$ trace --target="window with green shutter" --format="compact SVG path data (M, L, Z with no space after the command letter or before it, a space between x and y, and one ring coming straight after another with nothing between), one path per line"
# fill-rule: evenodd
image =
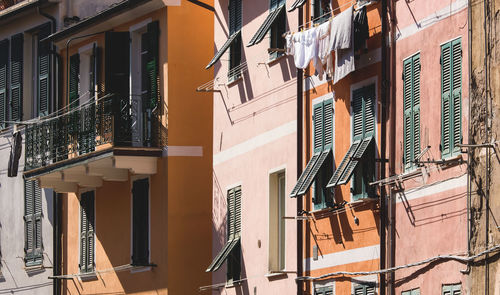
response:
M24 180L24 203L25 211L24 215L25 233L25 255L24 259L26 266L42 265L43 257L42 232L42 196L40 187L38 185L38 181L34 180Z
M420 54L417 54L403 61L403 125L404 132L403 141L403 158L405 170L409 170L415 168L415 160L420 152L420 73L421 69L420 60Z
M330 18L331 14L330 15L331 9L330 4L330 0L313 0L313 23L318 24L326 22Z
M148 177L143 179L136 180L133 182L132 193L132 217L133 221L132 246L132 265L149 265L149 181Z
M404 291L400 294L403 295L420 295L420 289L418 288L410 290L406 291Z
M36 104L38 107L38 116L45 116L49 114L50 90L50 77L49 73L50 69L50 46L48 42L41 42L39 41L49 36L51 32L51 27L50 23L45 23L40 29L38 33L37 52L37 75L38 79L37 88L37 95L38 101Z
M7 116L8 86L8 75L9 53L9 39L5 39L0 42L0 128L4 128L8 125L4 123L7 121Z
M280 51L275 50L270 52L269 55L270 60L273 60L283 55L284 55L285 44L285 40L282 36L286 31L286 17L285 0L270 0L270 15L276 13L275 19L270 26L270 49L283 49Z
M18 121L22 120L23 112L22 114L23 106L22 102L23 94L23 46L24 38L22 33L11 37L10 60L10 121Z
M69 106L71 110L79 105L79 78L80 72L79 67L80 69L80 58L79 54L75 54L70 56L69 65L69 78L68 76L69 82Z
M347 184L353 175L352 188L353 200L374 196L374 191L368 184L373 181L375 176L375 88L375 84L370 85L360 88L353 91L351 104L352 110L352 143L344 157L337 166L330 180L327 185L327 188L332 188L336 186Z
M332 285L333 286L318 287L314 289L314 295L333 295L334 293L334 286Z
M443 285L442 288L442 295L461 295L461 284L455 284L451 285Z
M228 190L227 195L227 242L213 260L205 272L213 272L218 270L227 259L227 283L230 284L240 279L241 269L241 246L240 242L241 236L241 203L242 194L241 185Z
M230 0L228 10L229 8L229 31L231 36L236 35L234 41L230 43L229 47L229 66L228 77L229 81L233 81L239 78L241 75L240 67L242 56L241 52L242 44L241 34L236 34L241 31L242 21L242 0Z
M462 84L461 86L462 74L462 59L461 38L459 38L441 45L441 100L442 104L441 119L441 144L440 146L442 159L453 156L460 152L459 145L462 141L461 114Z
M93 272L95 268L94 266L95 246L95 191L89 191L81 194L80 199L80 259L79 268L81 273L86 273Z
M327 99L318 103L313 106L313 147L314 153L303 171L290 195L292 197L300 196L305 194L314 181L314 189L313 202L316 210L330 206L333 202L333 192L325 187L332 174L333 168L333 139L334 134L333 130L334 118L333 99Z
M365 283L363 284L357 284L354 286L354 290L353 294L356 295L376 295L376 284L374 283Z

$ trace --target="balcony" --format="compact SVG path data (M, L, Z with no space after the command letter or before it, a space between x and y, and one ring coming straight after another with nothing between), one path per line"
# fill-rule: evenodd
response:
M58 192L75 192L80 187L100 187L103 181L128 181L129 172L135 174L155 174L157 158L162 156L162 149L166 144L166 128L162 126L159 108L141 107L141 100L113 95L108 95L96 101L92 100L63 114L49 118L37 124L27 126L25 136L25 169L24 176L28 179L38 178L42 188L51 188Z

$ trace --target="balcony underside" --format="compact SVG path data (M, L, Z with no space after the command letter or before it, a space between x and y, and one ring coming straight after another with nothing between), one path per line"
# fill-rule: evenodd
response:
M96 188L102 186L104 181L119 181L123 182L129 180L129 174L151 175L157 173L157 160L162 154L162 148L148 148L144 147L138 148L129 147L125 148L112 147L107 149L91 152L78 157L68 159L54 163L49 165L24 172L25 179L39 179L39 185L43 188L50 188L59 193L78 192L79 188Z

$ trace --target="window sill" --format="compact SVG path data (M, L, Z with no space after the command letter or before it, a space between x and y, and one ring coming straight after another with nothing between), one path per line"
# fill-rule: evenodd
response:
M234 288L240 286L241 286L242 283L239 281L232 283L226 283L225 288L229 289L230 288Z
M46 271L45 270L45 268L41 262L40 264L36 265L25 266L24 269L28 275L33 275L38 273Z
M138 273L152 271L152 266L137 266L133 267L130 271L130 273Z
M443 170L444 169L451 168L451 167L462 164L464 161L461 154L457 154L459 155L450 156L443 158L439 164Z
M285 53L282 54L274 58L268 60L267 64L268 66L272 66L278 63L287 56Z
M227 87L231 87L236 84L241 80L243 79L243 75L241 74L237 77L228 78L228 80Z
M92 281L97 280L97 273L95 272L90 272L88 273L79 273L78 276L79 280L83 282Z

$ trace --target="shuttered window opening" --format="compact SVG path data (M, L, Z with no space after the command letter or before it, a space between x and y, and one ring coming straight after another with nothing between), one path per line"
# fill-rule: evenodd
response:
M327 287L323 287L315 288L314 293L314 295L333 295L334 293L334 287L332 286L325 286Z
M24 180L24 197L25 211L24 215L25 233L25 248L24 246L25 255L24 259L26 266L42 265L43 257L42 232L42 199L41 190L36 180Z
M132 265L149 265L149 191L149 178L133 181L132 194L132 202L133 206L132 211L133 216L132 251Z
M403 142L403 159L405 170L410 170L416 166L414 161L420 152L420 75L421 69L420 58L420 54L417 54L405 60L403 64L403 111L403 127L404 131Z
M314 182L314 192L313 201L316 209L320 209L330 205L333 199L332 193L326 188L326 184L332 173L333 167L333 154L332 150L333 146L333 126L334 122L333 119L334 115L333 111L333 99L329 99L313 105L313 145L314 153L309 161L291 192L289 197L296 197L304 195Z
M441 155L443 159L454 155L460 152L459 144L462 142L461 113L462 87L461 83L462 77L462 59L461 38L460 38L441 45L441 93L442 101L441 124Z
M231 48L230 53L230 57L229 72L241 63L241 47L242 43L241 36L242 14L242 0L230 0L228 9L229 15L229 21L228 25L229 29L229 38L222 46L214 56L206 67L208 69L215 64L228 49Z
M286 18L285 1L279 0L270 0L271 2L270 8L270 12L262 24L246 46L249 47L257 44L261 42L266 35L269 30L274 27L280 25L279 29L283 29L283 26L286 26ZM280 39L283 39L280 34Z
M368 183L373 181L375 173L374 159L375 149L375 84L371 85L357 89L353 91L353 101L351 102L352 110L352 143L347 152L340 162L327 185L328 189L337 186L347 184L354 174L353 189L353 198L358 199L372 195Z
M18 121L22 120L23 113L22 112L23 108L23 104L22 100L23 96L23 41L24 43L23 33L11 36L10 49L10 99L9 103L10 107L10 121Z
M241 199L242 195L241 186L239 186L228 190L227 201L227 242L221 250L216 256L206 270L206 272L210 272L217 271L227 259L228 264L227 271L227 278L228 282L239 280L241 269L240 260L241 262L241 247L240 243L241 235Z
M0 42L0 128L5 128L6 126L5 121L7 121L7 117L8 87L8 80L9 48L9 39L5 39Z
M452 285L443 285L442 290L442 295L461 295L461 284L456 284Z
M94 271L95 267L94 263L95 255L95 191L87 191L89 192L82 193L80 197L80 257L79 268L81 273L89 273Z
M37 96L38 100L37 104L38 108L38 116L45 116L49 114L50 102L50 88L51 90L50 83L51 83L49 74L51 57L50 54L50 46L48 42L39 42L50 35L51 31L51 27L50 23L45 23L40 29L38 33L37 52L37 75L38 79L37 88Z
M414 289L402 292L401 295L420 295L420 290L421 289L417 288L415 289Z
M331 12L330 1L328 0L314 0L313 3L313 23L318 24L326 22L330 17L330 13L328 12Z
M270 14L271 13L278 9L283 9L277 15L275 21L271 24L270 31L270 47L271 51L269 57L271 61L285 54L285 40L282 36L286 31L287 17L285 3L287 1L281 0L271 0Z
M357 285L354 287L354 291L353 294L356 295L376 295L376 288L375 284L359 284L361 285Z

